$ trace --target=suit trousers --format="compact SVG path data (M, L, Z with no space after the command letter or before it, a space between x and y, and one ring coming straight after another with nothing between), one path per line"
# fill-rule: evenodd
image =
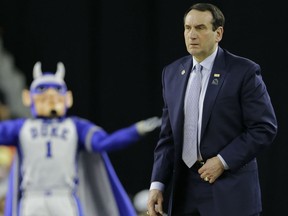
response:
M189 169L185 164L181 162L179 181L177 183L174 200L173 211L173 216L184 216L193 215L209 216L213 216L213 211L211 211L211 206L213 206L212 188L211 184L201 179L199 173L198 175L198 170L201 166L199 164L195 164Z
M174 201L173 207L172 216L215 216L215 213L213 201L215 199L221 199L221 197L213 197L213 184L206 182L202 179L200 177L198 170L201 166L199 163L194 165L189 169L183 161L180 168L180 174L179 179L175 188ZM260 213L250 215L242 215L245 216L260 216Z

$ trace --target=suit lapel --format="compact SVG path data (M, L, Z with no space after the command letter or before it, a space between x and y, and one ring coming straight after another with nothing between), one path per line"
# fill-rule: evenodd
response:
M201 133L201 137L202 137L205 131L209 119L211 115L212 110L218 94L220 90L225 79L227 73L225 69L225 61L224 54L223 50L219 47L217 55L215 59L214 63L209 80L209 81L206 92L203 107L202 126Z
M191 56L188 56L188 57L184 59L176 70L176 74L175 78L176 82L173 82L174 86L172 89L176 92L173 93L173 100L174 100L173 104L175 104L174 111L176 111L172 113L177 113L178 115L179 116L175 116L174 120L175 122L171 125L173 125L177 126L173 129L178 132L174 133L177 134L182 134L183 132L183 126L184 116L184 101L186 88L192 67L193 62Z

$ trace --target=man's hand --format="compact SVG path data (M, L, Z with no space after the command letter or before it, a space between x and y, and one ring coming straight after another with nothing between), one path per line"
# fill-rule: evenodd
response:
M163 210L163 205L162 207L163 201L163 195L161 191L156 189L152 189L151 191L150 189L147 205L147 215L152 216L157 216L164 215Z
M156 129L161 126L161 118L160 118L156 116L154 117L148 118L148 119L137 122L136 125L137 130L140 135L144 135L155 130Z
M224 167L220 159L216 156L216 157L211 158L207 160L205 164L198 170L198 174L199 173L201 178L205 181L206 181L210 183L214 183L217 178L224 172Z

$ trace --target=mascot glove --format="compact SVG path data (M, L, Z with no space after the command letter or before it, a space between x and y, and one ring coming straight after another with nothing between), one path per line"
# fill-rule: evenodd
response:
M140 121L136 123L136 127L138 132L140 135L144 135L148 133L153 131L161 126L161 118L154 116L155 117L151 117L145 120Z

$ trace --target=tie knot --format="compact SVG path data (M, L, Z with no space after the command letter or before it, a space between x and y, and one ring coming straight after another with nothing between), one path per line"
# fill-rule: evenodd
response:
M201 72L202 68L202 65L201 64L197 64L193 67L195 67L195 71L197 72Z

